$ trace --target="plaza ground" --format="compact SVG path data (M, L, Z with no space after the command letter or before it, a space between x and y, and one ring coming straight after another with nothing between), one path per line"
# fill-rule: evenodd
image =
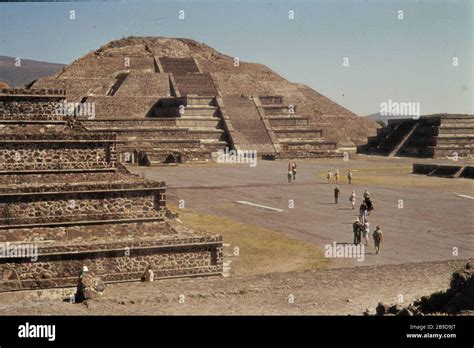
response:
M363 192L367 188L370 192L376 208L369 218L372 230L379 224L384 233L385 243L381 254L376 256L372 247L365 248L365 256L363 262L353 259L333 260L332 267L404 263L449 260L474 256L474 188L472 179L451 179L411 174L412 163L421 161L415 159L357 156L347 162L342 159L296 161L298 165L297 181L288 184L286 176L288 161L259 161L254 169L247 164L220 164L192 165L169 167L129 167L133 171L139 173L148 179L163 180L167 183L167 203L173 206L184 206L183 215L188 210L212 216L224 217L237 222L269 229L317 246L323 251L325 245L334 243L353 243L352 223L357 215ZM341 172L339 204L335 205L333 191L335 184L327 185L325 177L327 171L337 169ZM278 211L239 204L235 201L244 201L282 210ZM349 196L353 189L357 195L356 210L352 210L349 201ZM353 171L354 178L352 186L347 184L346 174L349 169ZM225 240L225 228L219 229L217 224L214 232L222 231Z
M179 213L182 221L208 233L221 233L224 239L226 260L232 261L230 277L170 279L146 283L109 284L103 297L83 304L72 304L63 300L76 289L53 289L0 294L0 312L6 315L21 314L98 315L259 314L280 314L361 315L366 308L374 308L379 301L396 303L402 294L405 304L424 295L448 288L451 274L474 255L473 209L474 195L472 180L438 178L411 174L412 159L357 156L347 162L340 159L298 161L297 181L289 184L286 179L287 161L259 161L257 166L220 164L216 163L148 168L131 166L131 170L150 179L167 181L167 202L172 210ZM324 258L324 246L335 242L348 246L352 241L352 222L357 213L351 209L348 199L351 191L356 190L358 205L366 187L371 193L376 208L370 217L371 226L380 225L386 235L381 255L375 255L371 247L366 248L363 261L352 258ZM334 204L333 191L335 185L326 183L325 172L337 169L341 172L341 192L339 205ZM235 201L245 201L277 209L272 210L239 204ZM350 168L354 174L353 185L347 185L346 174ZM288 207L291 199L295 208ZM401 199L404 208L398 208Z

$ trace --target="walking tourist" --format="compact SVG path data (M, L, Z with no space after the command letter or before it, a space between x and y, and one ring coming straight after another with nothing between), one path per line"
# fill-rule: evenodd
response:
M364 245L367 246L369 245L369 241L370 225L367 219L364 224L362 233L362 237L364 241Z
M339 175L339 170L335 170L335 179L337 186L339 183L339 179L340 173Z
M353 224L353 229L354 239L353 241L355 245L356 245L360 244L361 238L361 228L362 226L358 217L356 219Z
M373 235L375 250L376 254L379 254L380 252L380 245L384 243L383 233L382 232L380 228L381 227L377 225L375 231L374 229Z
M353 190L349 198L349 200L351 203L352 208L354 211L355 207L356 199L356 194L354 190Z
M371 211L374 210L374 206L372 201L371 198L367 198L366 197L365 202L367 206L367 215L370 216Z
M359 218L361 222L361 223L365 223L367 216L367 206L365 202L365 201L361 203L359 210Z
M363 196L364 198L364 200L370 199L370 194L367 188L364 192Z
M331 184L332 174L331 170L330 172L329 170L327 173L326 179L327 177L328 184Z
M334 188L334 192L335 204L338 204L338 199L340 191L340 190L337 186Z
M291 167L291 168L293 179L294 182L296 179L297 168L297 164L294 162Z

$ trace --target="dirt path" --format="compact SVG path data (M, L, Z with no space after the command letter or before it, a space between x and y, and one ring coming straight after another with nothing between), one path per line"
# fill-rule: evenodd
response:
M98 300L89 301L87 305L62 302L63 290L32 291L0 294L0 312L4 315L162 315L228 315L239 314L257 315L261 314L272 315L284 314L303 315L348 315L352 314L359 315L368 307L373 309L379 301L396 303L399 295L403 295L405 303L412 302L415 298L448 288L451 272L464 265L465 261L447 261L441 262L419 263L334 269L246 276L162 280L151 283L130 283L109 285L103 297ZM38 299L40 293L43 299ZM289 302L293 297L294 303Z

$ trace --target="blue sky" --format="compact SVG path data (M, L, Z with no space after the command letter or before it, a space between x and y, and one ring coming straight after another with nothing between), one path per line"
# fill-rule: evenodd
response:
M99 2L23 3L0 3L0 55L5 55L53 62L68 63L109 41L129 36L159 36L191 38L209 45L221 52L238 57L242 60L265 64L290 81L304 83L360 115L378 112L382 103L391 100L397 102L420 102L422 114L441 112L473 113L473 0L452 0L394 1L383 0L283 1L233 1L229 0L161 1L124 0ZM185 20L180 20L177 14L181 10L185 10ZM343 67L343 57L349 57L349 67ZM74 21L69 18L69 10L77 12ZM295 18L289 21L287 13L294 10ZM458 67L453 67L453 57L458 58ZM403 19L398 19L399 11L403 11Z

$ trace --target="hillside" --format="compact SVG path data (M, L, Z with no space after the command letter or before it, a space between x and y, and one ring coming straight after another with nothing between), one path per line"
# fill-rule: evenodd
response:
M39 61L26 59L21 59L21 66L19 67L15 66L15 57L0 56L0 82L5 82L12 87L19 87L27 84L39 78L51 75L62 69L64 65L60 64Z

